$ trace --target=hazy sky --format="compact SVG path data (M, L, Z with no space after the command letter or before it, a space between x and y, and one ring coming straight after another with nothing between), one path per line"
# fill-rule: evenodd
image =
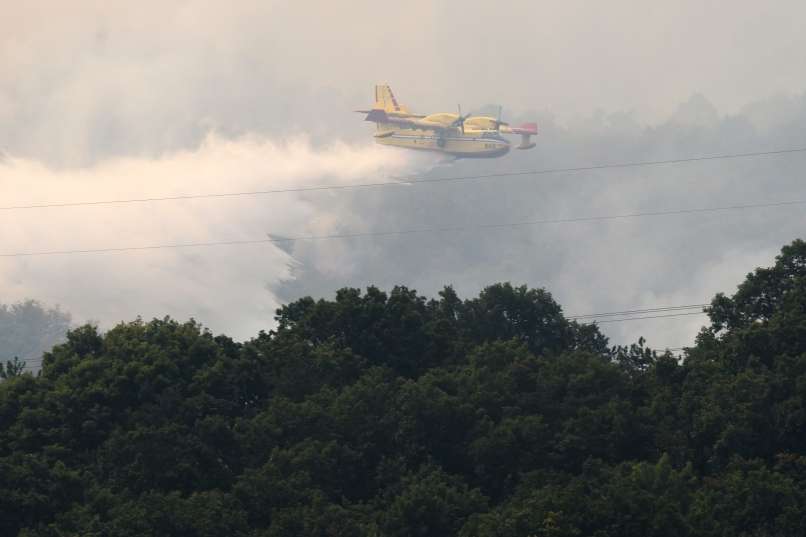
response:
M806 146L806 71L800 68L806 35L801 29L806 7L802 2L552 2L521 1L307 2L29 2L4 6L0 24L0 186L0 205L115 197L140 197L352 182L409 173L455 175ZM329 295L339 286L404 283L430 294L449 282L468 296L485 284L505 280L548 288L573 313L705 302L718 290L730 291L753 266L770 263L781 245L804 233L804 211L794 208L460 234L243 247L0 260L0 302L34 298L106 324L138 316L194 316L210 326L244 338L269 325L276 304L303 294ZM399 187L375 190L125 206L0 212L0 253L266 237L266 233L299 235L606 214L806 198L803 155L506 180L475 185ZM538 148L492 161L464 161L431 169L435 160L370 145L369 126L350 110L367 106L377 82L390 82L402 102L422 112L503 105L507 120L539 120ZM657 345L689 344L699 321L685 318L604 326L621 343L645 334Z
M186 2L45 2L34 0L5 5L0 20L0 142L6 149L64 164L81 164L105 155L153 154L198 143L208 128L215 127L231 132L285 133L291 130L318 133L356 132L355 119L344 116L345 106L366 106L374 83L387 80L407 102L423 110L454 109L459 101L468 109L495 102L509 111L537 111L549 113L562 122L588 117L597 110L633 113L637 121L662 121L695 92L704 94L724 115L739 112L746 103L782 94L801 93L806 85L806 71L800 69L806 36L801 30L806 4L784 0L768 4L743 0L728 3L689 0L650 4L638 1L490 2L417 0L409 2Z

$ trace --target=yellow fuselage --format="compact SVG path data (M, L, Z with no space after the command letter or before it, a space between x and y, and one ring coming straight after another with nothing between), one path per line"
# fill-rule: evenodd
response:
M509 142L493 132L485 131L472 131L445 133L434 131L418 129L404 129L394 128L386 129L380 124L379 129L375 136L375 140L378 144L414 149L440 152L462 158L487 158L501 156L509 152L510 148Z

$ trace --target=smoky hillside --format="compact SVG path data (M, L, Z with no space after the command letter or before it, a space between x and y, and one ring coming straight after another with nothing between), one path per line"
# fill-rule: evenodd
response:
M170 318L123 323L104 333L89 325L70 330L66 341L44 355L41 374L14 374L0 384L0 533L32 537L64 535L303 536L495 537L552 536L792 536L806 524L806 413L806 243L799 239L783 248L772 266L751 271L733 294L716 294L708 310L710 320L682 357L654 351L641 343L612 347L597 326L569 322L549 290L502 283L488 286L469 299L447 286L429 299L407 287L342 289L329 299L300 298L277 309L276 327L243 343Z
M510 281L548 288L570 313L583 313L702 303L718 291L739 284L747 266L759 266L806 227L803 211L798 207L739 210L612 221L338 240L187 251L155 250L119 255L16 256L34 251L79 250L319 235L339 235L727 206L805 199L800 188L806 167L803 153L584 172L500 177L495 180L350 190L343 186L411 176L466 176L802 148L806 129L806 71L798 69L806 42L801 26L806 6L801 0L778 0L775 10L751 0L735 0L729 6L684 0L648 9L637 0L555 3L511 0L506 7L480 0L386 2L380 24L377 1L353 0L350 10L332 2L296 3L244 0L226 6L207 0L175 3L78 0L64 5L48 0L4 4L0 33L0 294L6 304L32 299L60 305L82 323L95 319L104 330L133 317L193 318L240 341L273 327L273 310L302 296L332 297L338 288L403 285L433 297L448 283L462 296L476 296L489 282ZM419 114L441 112L498 113L511 124L538 122L537 148L489 161L460 161L448 164L374 145L371 126L352 111L372 106L372 85L390 83L399 102ZM608 326L613 342L628 343L643 335L654 346L680 347L697 334L698 322L682 318L670 323L644 322ZM297 189L316 185L339 186L340 190L67 208L6 210L34 205Z
M58 343L65 341L66 332L71 328L71 318L70 314L57 307L49 307L32 300L28 300L23 302L15 303L9 305L0 303L0 363L4 364L17 358L24 361L30 366L36 369L41 360L41 355Z
M337 214L349 215L340 230L365 232L466 227L464 231L442 231L323 243L298 242L288 248L296 262L290 277L274 288L285 302L302 295L326 297L342 285L361 286L369 280L386 289L400 283L432 295L448 282L462 295L477 294L486 281L516 281L549 288L568 311L590 312L706 302L716 291L740 283L747 265L754 266L773 256L779 245L800 234L805 222L802 205L696 212L696 210L804 200L802 193L804 166L803 141L806 137L806 102L803 95L772 98L747 105L739 113L723 114L704 95L694 94L663 120L644 122L628 111L600 112L573 120L560 120L545 110L504 110L504 118L514 125L535 119L539 126L536 148L492 160L460 160L441 164L414 177L426 183L307 196L313 202ZM607 327L609 337L622 344L643 335L654 345L678 347L697 333L698 322L680 319L670 325L647 322ZM680 210L683 214L596 221L596 217ZM561 219L584 221L482 229L478 226ZM742 158L698 158L801 148L799 151ZM695 161L646 166L642 163L689 158ZM496 115L497 106L485 106L476 111ZM612 165L616 168L553 171ZM444 178L460 178L455 181L429 183Z

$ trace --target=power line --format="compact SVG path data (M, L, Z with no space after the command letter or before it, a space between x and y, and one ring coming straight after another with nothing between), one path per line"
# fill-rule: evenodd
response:
M579 172L612 169L645 167L707 161L772 156L806 152L806 147L766 151L711 155L674 159L617 163L574 167L541 169L436 178L417 178L420 176L398 177L391 181L381 181L340 185L316 185L290 188L218 193L186 194L171 196L93 200L69 202L33 203L22 205L0 206L0 211L60 208L172 201L272 195L276 194L372 188L392 186L432 184L484 180L497 178Z
M83 254L187 248L278 243L291 243L301 241L311 241L394 236L505 228L528 226L602 221L650 217L703 213L747 209L793 206L806 204L805 200L796 200L754 204L748 204L717 207L696 208L643 212L612 215L522 221L516 222L483 224L470 226L457 226L400 230L378 231L292 237L288 238L282 237L259 239L218 241L100 248L88 249L52 250L9 253L0 253L0 258Z
M599 313L567 316L568 319L576 320L581 319L604 317L630 315L635 314L654 313L659 312L683 310L708 307L711 304L695 304L691 305L671 306L645 309L625 310L626 311Z
M640 320L651 319L655 319L675 317L689 316L694 315L702 315L707 312L698 311L700 312L693 312L679 313L649 316L630 317L621 319L617 319L595 320L596 324L613 323L618 322Z

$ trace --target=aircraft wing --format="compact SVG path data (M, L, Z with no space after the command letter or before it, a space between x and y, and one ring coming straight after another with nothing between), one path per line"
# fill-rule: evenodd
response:
M407 113L395 112L385 112L388 117L409 118L413 118L415 119L427 117L424 115L414 114L406 112ZM364 110L356 110L353 112L359 113L368 114L374 111L374 110L378 111L381 109L374 109L370 110L366 109Z
M437 130L439 131L452 129L454 126L427 120L417 116L399 117L387 114L385 111L376 109L368 111L365 121L378 123L398 125L402 128L408 128L430 130Z

